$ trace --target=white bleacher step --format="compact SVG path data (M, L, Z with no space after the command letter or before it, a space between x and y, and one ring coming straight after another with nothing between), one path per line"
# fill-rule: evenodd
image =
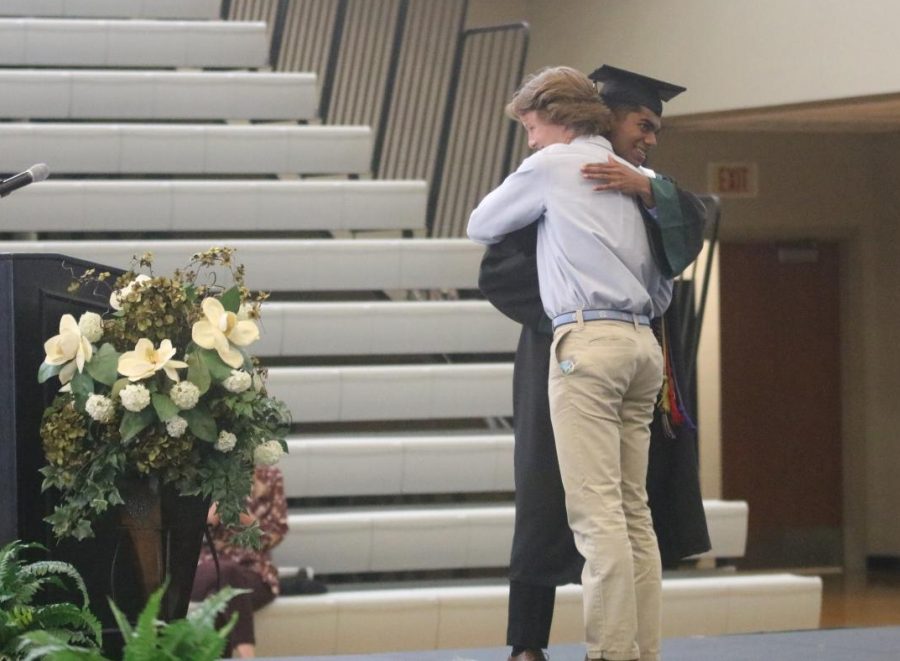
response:
M17 172L35 162L45 162L53 174L269 174L341 174L364 173L369 170L372 151L372 133L369 127L353 126L167 124L9 123L0 125L0 172Z
M278 463L284 475L286 496L291 498L395 495L511 491L513 487L513 435L505 433L445 433L437 435L412 434L293 437L288 438L289 453Z
M295 597L281 597L255 614L257 653L263 656L281 656L349 654L504 646L507 620L508 588L504 585L415 588L388 590L364 590ZM822 579L788 574L726 575L697 578L664 578L662 589L663 637L677 637L811 629L819 627L822 593ZM558 588L550 643L576 643L583 640L581 586L570 585Z
M314 119L317 112L316 75L311 73L283 73L219 71L128 71L21 69L0 70L0 118L56 120L304 120Z
M193 254L207 250L212 244L236 248L235 259L247 267L247 286L253 289L272 291L388 290L454 288L475 288L483 248L473 242L460 239L234 240L218 240L125 241L0 241L0 252L61 254L89 260L105 266L127 269L132 266L132 256L150 252L154 253L154 271L163 275L185 266Z
M471 506L450 505L440 507L426 506L312 513L296 513L289 516L289 533L273 553L276 563L283 567L312 566L320 574L499 567L508 567L515 515L514 505ZM747 517L738 525L731 516L735 505L742 505L746 514L746 503L734 503L712 500L703 502L713 549L706 556L724 559L741 558L745 552Z
M495 567L508 566L514 508L507 506L463 507L449 506L442 508L382 509L351 512L326 512L315 514L293 514L288 517L289 534L273 551L274 562L280 566L310 565L319 574Z
M313 181L279 180L51 180L27 187L5 199L0 214L3 232L189 232L268 231L415 230L424 228L428 186L422 181L355 181L347 180Z
M291 411L295 423L400 420L416 420L501 417L512 415L512 363L475 363L471 364L444 364L330 367L274 367L270 369L267 386L270 393L284 401Z
M213 68L255 68L268 66L269 41L264 22L152 20L13 18L0 18L0 66L48 66L146 68L169 67Z
M514 352L521 327L500 313L486 301L478 300L455 301L345 302L311 303L265 303L262 310L261 340L255 345L255 354L265 356L363 355Z
M133 18L210 20L220 18L222 0L0 0L0 16L39 17L108 18Z

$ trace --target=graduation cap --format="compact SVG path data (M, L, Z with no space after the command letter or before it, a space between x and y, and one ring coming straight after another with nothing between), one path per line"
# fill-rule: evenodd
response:
M686 88L608 65L603 65L590 74L589 79L603 84L600 94L604 101L611 107L616 107L626 105L643 106L660 116L662 115L662 103L670 100L687 89Z

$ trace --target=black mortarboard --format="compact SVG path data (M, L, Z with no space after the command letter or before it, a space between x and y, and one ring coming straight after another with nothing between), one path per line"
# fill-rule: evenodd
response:
M608 65L603 65L590 74L589 79L603 84L600 94L603 99L610 107L627 106L644 106L658 115L662 116L662 102L668 101L686 90L686 88Z

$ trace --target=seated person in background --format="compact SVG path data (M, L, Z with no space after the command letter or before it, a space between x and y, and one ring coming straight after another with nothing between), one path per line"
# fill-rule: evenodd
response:
M217 579L216 565L209 547L205 542L202 548L193 586L192 600L199 601L227 586L249 590L231 600L223 614L223 624L229 620L234 612L238 614L237 622L230 634L226 654L231 653L237 658L254 658L255 644L253 613L271 602L280 593L278 573L271 559L271 549L281 542L287 531L287 512L282 473L277 467L259 466L255 469L253 486L246 513L241 515L241 523L247 525L257 521L261 532L261 546L259 550L232 545L230 531L220 524L214 503L210 508L207 520L218 559L220 575Z

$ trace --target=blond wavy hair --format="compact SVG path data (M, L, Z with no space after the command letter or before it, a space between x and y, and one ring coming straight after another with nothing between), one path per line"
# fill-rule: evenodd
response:
M606 134L611 129L612 113L599 96L592 82L581 72L567 66L559 66L545 68L526 78L522 85L515 93L505 109L507 115L518 122L525 113L535 111L543 121L563 126L572 131L578 136Z

